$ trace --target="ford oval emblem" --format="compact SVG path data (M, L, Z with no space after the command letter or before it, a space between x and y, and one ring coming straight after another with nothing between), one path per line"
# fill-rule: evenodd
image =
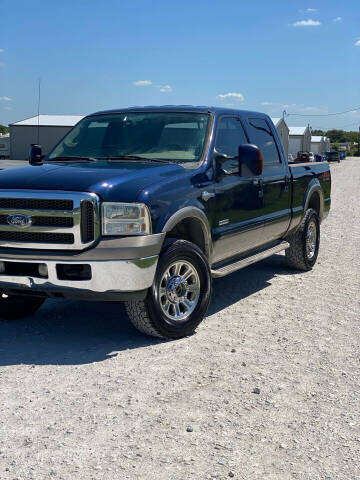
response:
M14 215L9 215L7 218L7 223L12 226L23 228L28 227L32 225L32 218L29 216L24 215L20 214L12 214Z

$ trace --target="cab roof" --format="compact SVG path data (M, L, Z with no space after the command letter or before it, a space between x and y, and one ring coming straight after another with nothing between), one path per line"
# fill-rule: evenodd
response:
M110 114L114 113L135 112L177 112L204 113L208 113L216 115L225 114L237 114L241 116L249 116L254 115L264 117L269 117L266 114L258 112L244 110L219 107L184 105L164 105L162 106L137 106L122 108L100 111L96 112L90 115Z

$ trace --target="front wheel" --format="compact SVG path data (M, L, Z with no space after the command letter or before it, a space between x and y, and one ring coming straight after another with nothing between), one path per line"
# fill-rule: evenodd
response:
M0 319L11 320L19 319L33 315L43 304L45 302L45 298L37 297L30 297L19 295L7 295L0 292Z
M310 271L315 264L318 256L320 241L320 224L318 216L315 210L311 209L308 209L305 214L300 226L296 232L287 239L291 245L286 251L286 258L288 266L295 269L306 271Z
M184 240L173 240L168 242L160 256L154 281L144 301L130 301L125 303L128 316L135 327L145 334L161 338L181 338L192 333L204 318L210 302L211 294L211 278L209 265L202 251L194 244Z

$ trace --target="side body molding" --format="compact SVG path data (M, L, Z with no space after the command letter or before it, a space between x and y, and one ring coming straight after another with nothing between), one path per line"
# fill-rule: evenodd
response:
M166 222L162 229L162 232L168 232L172 230L175 226L185 219L196 219L200 222L204 236L205 242L205 252L208 259L211 260L212 256L212 242L211 231L208 219L204 212L198 208L189 206L181 209L174 213Z

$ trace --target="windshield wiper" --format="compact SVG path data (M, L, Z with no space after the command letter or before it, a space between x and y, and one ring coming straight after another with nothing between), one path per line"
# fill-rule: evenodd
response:
M105 159L108 160L125 160L146 161L150 161L162 163L177 163L177 162L170 160L155 158L144 157L135 155L119 155L115 156L110 156Z
M47 160L50 161L72 161L76 160L77 161L96 162L97 160L97 159L93 157L81 156L60 156Z

